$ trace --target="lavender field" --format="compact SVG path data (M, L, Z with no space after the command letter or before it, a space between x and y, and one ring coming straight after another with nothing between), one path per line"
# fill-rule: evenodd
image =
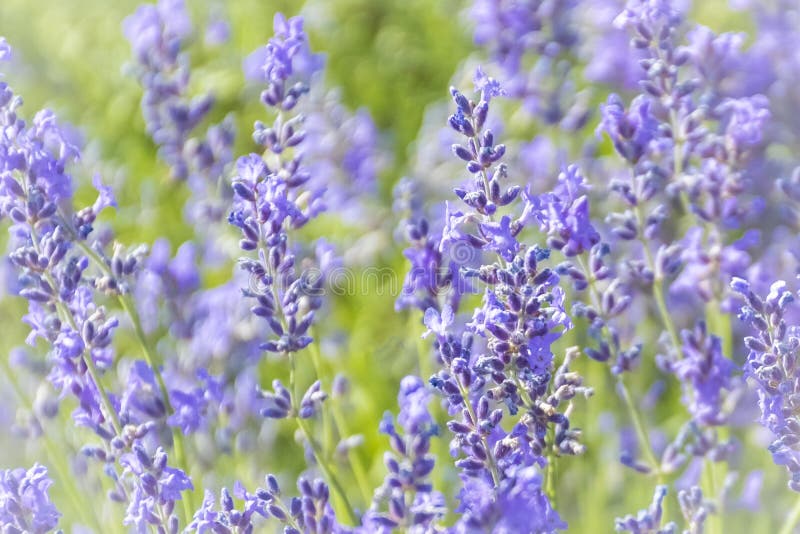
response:
M0 533L412 533L790 534L800 532L800 0L164 0L141 4L131 0L3 0L0 8L0 414Z

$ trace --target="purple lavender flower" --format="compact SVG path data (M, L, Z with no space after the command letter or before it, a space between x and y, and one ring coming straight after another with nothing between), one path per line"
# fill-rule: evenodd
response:
M509 97L521 100L527 111L549 124L560 123L566 130L577 130L584 126L588 114L576 97L571 75L571 52L577 47L579 36L573 20L578 2L571 0L550 4L539 2L520 3L501 0L474 0L469 14L475 23L474 39L477 44L487 49L491 58L500 68L499 84L493 84L491 94L496 95L500 84ZM481 71L477 77L479 90L484 89L487 78Z
M379 133L368 111L362 108L351 114L340 101L341 97L337 91L322 91L319 85L310 93L305 122L306 139L300 148L304 159L309 167L310 179L306 186L317 201L318 208L335 212L347 220L356 221L368 215L369 200L375 200L379 175L386 165L388 158L380 142Z
M692 330L684 330L682 334L683 348L682 352L684 357L680 360L671 363L671 369L684 387L684 401L687 405L692 416L697 422L708 426L724 424L728 415L723 411L724 392L734 390L733 373L736 369L736 365L722 354L721 339L707 333L705 325L701 322Z
M282 13L276 13L273 21L274 37L267 45L256 50L246 58L243 67L246 78L270 85L268 91L262 94L262 100L266 105L275 106L283 100L284 109L291 109L296 103L299 96L307 90L311 77L321 69L325 59L320 55L311 52L301 17L293 17L287 20ZM285 100L283 94L288 84L295 89L289 91Z
M751 97L724 100L718 109L720 113L728 115L728 120L725 130L726 137L732 140L736 148L745 149L759 144L763 138L765 126L771 115L768 109L768 100L762 94Z
M242 485L238 483L234 486L233 495L224 487L220 492L219 509L215 508L216 503L212 492L206 490L202 506L195 514L191 523L188 528L196 531L200 534L209 533L217 534L222 533L251 534L255 531L254 520L263 513L260 502L255 496L248 494ZM233 496L243 501L244 505L242 511L235 508Z
M627 113L621 99L615 94L611 94L605 105L601 105L601 121L597 128L597 133L606 132L611 139L617 152L632 164L636 164L647 152L649 145L657 135L658 124L650 111L650 103L647 99L640 96L633 100Z
M705 523L708 515L714 511L714 504L706 502L704 499L702 490L698 486L694 486L686 490L682 490L678 492L678 499L680 506L687 528L684 532L691 534L705 532Z
M794 446L800 437L798 416L793 407L798 392L797 367L797 349L800 344L800 334L796 327L788 325L785 316L795 298L784 281L776 281L771 287L765 300L752 291L748 282L740 278L734 278L731 282L731 287L744 301L738 316L753 329L755 335L746 337L743 342L749 351L744 368L745 377L755 385L761 414L760 423L772 433L773 439L769 449L775 463L786 467L790 474L789 488L800 492L800 455Z
M208 495L201 509L195 516L194 525L201 526L213 532L232 532L228 527L237 527L233 532L253 533L255 522L250 520L256 514L265 518L273 518L284 525L283 532L287 534L299 534L303 532L316 532L323 533L344 532L343 528L338 522L329 501L329 487L320 479L310 480L301 476L296 483L301 495L287 500L283 494L277 479L274 475L270 474L265 477L265 487L256 489L254 493L249 493L238 483L234 489L235 496L244 502L243 512L235 510L230 494L226 490L222 490L220 502L221 512L213 511L213 502Z
M667 494L667 486L659 485L656 489L652 502L649 508L645 510L641 510L636 516L630 515L620 518L615 521L615 530L618 532L629 532L633 534L642 534L646 533L659 534L673 534L677 532L677 527L673 522L662 526L662 503Z
M11 48L7 41L4 37L0 37L0 61L8 61L11 57Z
M451 309L457 308L463 294L469 292L470 287L461 275L461 266L469 263L473 255L470 249L459 246L451 246L447 229L440 233L431 231L427 219L422 217L406 222L405 234L410 246L404 250L405 257L409 260L411 267L404 280L401 292L395 304L397 310L413 307L423 310L439 307L439 298L444 297Z
M637 88L642 76L641 68L637 62L642 58L641 51L628 47L629 37L626 31L614 27L613 22L625 0L595 0L578 11L578 25L583 31L582 55L587 58L583 73L586 79L595 83L603 83L615 88L630 90Z
M178 248L174 258L170 258L170 246L166 239L159 239L152 246L135 287L136 302L143 320L143 326L148 334L163 324L169 328L172 334L180 338L188 338L191 334L191 313L192 307L188 302L190 298L200 287L200 274L196 246L193 242L186 242ZM164 317L164 313L160 308L164 301L168 308L168 321Z
M176 501L180 500L182 492L193 489L193 485L189 477L182 471L167 465L167 454L160 447L151 457L141 445L135 444L131 452L122 455L119 462L124 468L123 476L130 473L134 481L134 486L129 497L129 502L124 521L125 525L134 525L139 532L145 532L154 526L166 532L174 533L178 531L178 517L174 514Z
M166 409L158 410L158 403L149 405L152 417L131 418L120 399L105 389L99 377L114 366L112 339L119 321L96 302L98 292L123 299L130 290L129 281L142 263L142 249L126 250L118 244L110 258L106 256L102 242L91 234L100 210L114 203L107 188L95 179L100 194L98 200L90 206L76 212L72 205L73 181L67 170L68 163L79 155L77 149L59 129L53 114L47 111L39 112L29 128L17 112L22 100L11 95L0 107L0 177L3 185L0 195L0 212L13 222L10 258L20 276L20 295L29 301L29 312L25 320L31 327L30 344L41 336L50 346L48 379L63 395L72 395L78 401L73 417L76 424L91 429L102 440L100 445L86 445L84 454L105 464L105 472L114 482L115 488L109 495L114 501L129 503L132 521L153 523L140 505L148 499L145 486L137 486L131 501L125 488L132 470L118 474L116 464L120 457L131 453L157 425L155 418L166 414ZM177 484L178 472L162 465L170 501L176 501L189 482L185 475ZM158 519L169 532L177 531L177 521L161 514ZM91 256L101 273L94 275L88 270Z
M21 468L0 471L0 529L4 532L28 532L32 534L43 534L53 531L57 526L61 514L49 498L49 489L53 482L48 476L47 469L39 463L27 470Z
M173 388L170 392L170 398L173 409L173 413L166 419L169 425L179 427L185 436L207 425L207 420L213 407L219 406L223 399L223 384L220 378L210 375L206 370L201 368L196 373L197 377L196 384L186 388Z
M589 212L589 202L586 194L589 188L579 170L576 166L570 166L559 175L557 184L551 193L545 194L531 202L532 215L539 223L540 229L548 235L548 247L562 251L566 257L575 256L589 250L600 241L600 235L591 223Z
M233 177L234 205L228 221L243 232L240 247L245 251L258 251L258 259L244 258L240 261L241 268L250 274L252 283L243 293L257 302L252 312L266 321L275 337L261 345L268 352L288 353L300 350L312 341L308 333L316 310L322 304L319 295L323 279L309 271L295 273L295 256L288 244L288 230L302 227L320 210L314 199L304 192L303 186L309 181L310 175L296 149L306 138L301 115L286 119L279 115L271 128L258 121L255 126L254 140L268 150L270 162L255 153L237 160L237 174ZM280 15L275 18L276 37L271 38L263 67L268 84L262 95L262 103L287 113L296 106L298 98L309 89L302 81L287 88L286 84L293 74L293 59L304 50L306 39L302 29L302 19L294 18L287 21Z
M466 533L482 531L501 532L551 533L566 529L567 525L552 507L549 500L542 490L540 475L535 467L521 467L513 469L509 477L496 490L486 480L474 479L466 481L459 494L460 505L458 511L465 513L453 530L458 533Z
M567 403L577 394L591 394L576 374L567 371L577 352L570 350L556 372L551 345L571 323L563 308L564 298L557 273L538 264L549 256L549 251L535 246L525 246L516 239L531 216L523 213L518 217L506 214L518 199L520 187L501 184L508 178L506 166L500 162L506 147L494 144L494 135L485 125L490 101L498 89L485 85L477 104L455 89L450 90L457 109L448 121L452 128L463 135L466 143L453 145L453 151L473 176L472 185L454 190L469 211L462 213L448 208L440 249L458 243L472 249L480 266L465 269L465 275L484 286L484 300L465 329L453 320L455 308L439 302L425 312L425 323L436 336L435 347L443 368L429 380L446 399L451 420L446 424L454 436L450 446L463 480L461 530L502 528L517 529L521 518L507 512L503 507L527 506L541 512L541 528L550 531L564 527L542 490L538 470L554 454L581 454L580 431L570 427L568 418L557 410L560 404ZM509 433L500 425L506 408L511 417L522 411L524 415Z
M405 430L402 436L397 430L390 414L385 414L380 426L381 432L389 436L393 452L385 454L384 461L389 472L383 484L376 490L370 510L364 520L364 526L379 532L390 532L394 529L401 528L413 531L429 531L445 514L444 497L432 487L429 477L434 468L434 458L429 452L431 437L439 432L428 410L431 394L421 379L415 376L408 376L402 379L398 396L400 411L397 422Z
M114 280L89 280L85 272L89 266L88 258L75 250L75 241L86 239L99 210L109 205L108 193L103 190L94 205L70 215L73 186L71 177L66 172L67 164L78 156L78 150L59 129L52 111L39 111L29 127L17 112L22 102L4 83L0 83L0 92L7 93L8 98L0 99L0 175L3 185L0 195L0 214L13 222L10 258L19 275L21 295L30 302L27 321L33 330L27 341L32 344L37 337L45 338L52 347L50 380L63 395L72 394L80 401L74 416L79 424L87 426L106 439L119 431L111 424L118 415L96 384L95 369L109 368L114 355L110 345L118 320L107 316L105 309L94 302L94 289L121 289ZM137 268L135 259L119 269L119 280Z
M142 109L148 132L159 148L159 155L170 167L173 177L180 180L188 180L193 195L188 206L189 221L200 223L219 220L224 212L218 193L223 170L231 160L234 136L233 125L230 118L208 128L203 137L192 137L194 132L212 109L215 99L209 94L194 98L189 97L190 66L187 53L181 50L193 30L189 14L182 0L160 0L156 5L144 4L123 22L123 30L131 45L137 61L136 74L144 90Z

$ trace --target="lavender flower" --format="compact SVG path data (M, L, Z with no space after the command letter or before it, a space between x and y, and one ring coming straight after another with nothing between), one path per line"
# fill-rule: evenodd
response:
M29 300L29 314L25 317L32 330L27 342L32 344L38 336L46 340L52 345L50 380L63 395L72 394L80 401L74 417L82 425L86 425L107 439L120 429L111 427L117 413L96 383L96 368L108 368L114 358L110 343L118 322L94 302L94 286L85 273L89 265L88 257L74 251L74 241L86 238L100 209L108 206L107 193L103 191L95 204L75 214L65 211L71 207L73 184L65 169L68 162L77 158L78 152L57 126L54 115L47 110L37 113L30 128L17 113L23 101L12 93L5 83L0 83L0 91L6 95L0 108L0 175L3 185L0 195L0 214L12 221L12 251L9 256L20 277L20 295ZM136 266L135 261L121 270L130 273Z
M515 468L508 478L502 482L499 488L494 489L485 481L474 479L467 481L459 494L460 506L458 510L464 513L463 517L456 525L454 530L458 533L465 533L483 531L500 532L552 533L568 528L566 524L552 507L549 500L541 488L541 479L535 466Z
M427 408L431 395L420 378L408 375L401 382L398 397L400 411L397 422L404 428L404 435L399 434L388 412L380 424L381 432L389 436L393 452L387 453L383 460L389 473L381 486L376 489L371 508L364 521L364 525L379 532L389 532L400 527L410 532L429 532L445 514L444 497L432 488L429 476L435 466L433 457L429 452L431 437L437 434L438 430Z
M773 439L769 449L776 464L785 466L790 474L789 488L800 492L800 459L794 445L800 438L798 434L799 424L793 405L798 394L797 366L797 348L800 344L800 338L796 328L786 323L785 315L795 298L784 281L774 282L765 300L751 290L748 281L735 277L731 282L731 288L745 300L738 316L753 329L755 335L746 337L743 342L749 351L744 369L746 377L755 385L761 414L760 422L772 433Z
M573 21L578 3L572 0L550 4L543 2L522 3L499 0L475 0L470 10L470 15L475 24L474 40L479 45L487 49L491 58L501 69L500 83L509 97L521 100L527 111L548 124L560 123L566 130L579 130L585 125L588 114L577 97L571 71L570 54L579 42L579 35Z
M319 201L319 208L332 211L351 221L359 220L367 215L368 201L377 195L378 178L388 159L380 144L379 133L368 111L362 108L351 114L340 101L341 97L337 91L322 92L318 89L311 91L307 119L304 125L307 137L301 146L303 157L309 167L310 179L306 186Z
M568 257L578 255L589 250L600 241L600 235L591 223L589 214L588 185L576 166L571 166L559 175L557 184L552 192L530 201L529 208L532 212L532 216L538 221L542 231L548 234L548 246L561 251Z
M319 479L313 481L303 477L298 478L297 486L300 491L300 497L293 497L287 502L284 497L276 477L270 474L265 478L266 488L258 488L252 495L240 490L240 496L245 502L245 514L252 510L264 517L274 518L284 525L284 534L299 534L303 532L312 532L325 534L342 531L342 527L336 519L332 508L329 503L329 489L325 482ZM227 507L226 503L222 502L223 507Z
M0 61L8 61L11 57L11 48L7 41L5 37L0 37Z
M699 487L695 486L687 490L683 490L678 493L678 499L687 528L683 532L686 534L702 534L705 530L705 522L710 512L713 512L713 505L708 503L704 500L702 491Z
M650 103L646 98L639 96L633 100L628 111L624 109L623 103L619 96L611 93L605 105L601 105L601 121L597 128L598 133L603 132L607 133L611 139L617 152L634 166L648 150L650 144L657 135L658 123L651 114Z
M176 534L179 529L179 518L174 514L176 501L181 500L181 492L194 489L189 477L182 470L167 466L167 455L160 447L151 457L141 445L135 443L132 452L122 455L119 462L124 468L123 476L130 473L135 481L133 489L128 498L129 502L124 522L125 524L134 525L138 532L146 532L153 526L171 534Z
M230 161L234 135L231 118L208 128L203 137L192 137L193 133L210 112L215 101L209 93L193 99L189 97L190 66L187 53L181 50L193 30L190 18L182 0L160 0L156 5L144 4L123 22L124 33L130 42L138 64L136 74L143 88L142 107L148 132L159 148L159 156L169 165L174 178L188 181L193 194L187 215L192 222L199 223L219 220L223 213L221 202L225 200L216 197L223 171Z
M188 528L195 530L200 534L208 533L221 534L250 534L255 531L254 520L262 513L258 499L248 494L242 485L237 483L234 488L233 495L244 502L243 510L236 510L234 500L230 492L225 487L220 491L219 510L215 509L215 500L213 494L207 490L201 507L195 514L192 522Z
M701 424L710 426L724 424L727 417L723 409L724 392L734 389L733 373L736 368L735 364L722 354L721 339L707 333L705 325L701 321L693 331L684 330L682 334L684 358L672 363L670 367L684 387L684 402L695 420Z
M251 275L252 287L245 290L244 295L257 301L252 313L266 320L275 337L262 345L263 349L272 352L288 353L300 350L312 342L307 333L313 320L314 312L322 303L318 295L322 282L321 276L314 279L310 271L295 274L295 256L288 244L288 230L303 227L318 210L315 199L304 193L302 187L311 178L298 153L288 159L285 155L305 140L301 114L284 121L282 114L296 107L298 98L309 89L300 81L287 88L286 83L294 73L293 60L303 54L306 37L302 29L302 20L295 18L287 22L279 14L275 19L276 36L270 40L263 69L269 86L262 94L262 103L281 112L271 128L258 121L255 126L254 140L267 149L271 156L268 162L255 153L238 159L236 175L233 179L234 207L228 221L242 231L241 248L246 251L258 250L258 259L246 258L241 259L241 267Z
M464 273L485 286L483 301L464 330L454 323L454 311L449 305L425 311L425 323L436 336L435 350L445 368L431 378L431 383L447 400L452 419L447 424L454 436L450 450L461 457L455 464L462 472L462 530L500 528L519 529L518 518L506 510L524 503L541 514L535 518L546 532L565 527L542 491L537 471L557 454L580 454L583 449L578 440L581 431L570 428L568 417L557 409L561 403L569 403L576 394L591 394L578 375L566 371L576 352L570 350L556 373L550 346L571 324L563 309L564 292L558 286L559 276L538 264L549 256L549 251L535 246L524 246L516 240L530 216L513 217L502 213L519 197L520 186L505 187L500 181L507 179L506 166L498 163L506 148L495 144L492 132L484 127L491 98L497 94L495 87L484 84L480 102L475 103L455 89L450 90L457 108L448 123L466 138L466 144L453 145L455 155L466 162L474 184L471 188L459 188L454 191L470 211L464 214L449 210L448 226L442 237L442 244L460 243L475 250L475 258L484 258L494 252L494 260L483 259L483 264ZM512 417L522 410L522 415L509 433L500 426L505 406Z
M44 534L55 529L59 521L61 514L50 500L49 489L53 483L48 476L47 470L43 465L36 464L28 470L22 468L0 471L0 529L4 532L28 532L34 534Z
M457 308L463 294L469 292L470 286L461 274L461 265L468 264L473 258L472 250L459 246L453 247L449 246L444 233L432 231L426 218L421 217L406 222L405 235L410 245L404 252L405 257L411 262L411 267L404 280L401 293L394 306L398 310L413 307L423 310L439 307L439 298L444 297L451 308ZM453 219L447 213L448 221Z
M164 397L161 410L154 409L143 417L123 409L120 398L106 390L100 379L101 373L114 367L112 339L119 321L96 302L99 292L121 298L129 292L129 280L141 264L141 251L126 251L119 245L110 259L105 256L102 242L91 235L99 211L115 203L109 189L95 179L100 194L97 202L77 212L73 211L73 182L66 170L69 161L77 158L78 151L57 126L54 114L48 111L38 112L30 128L16 113L22 101L3 85L9 96L0 109L0 178L3 184L0 194L0 212L13 222L11 260L20 275L20 295L29 301L29 314L24 319L32 329L27 341L32 344L41 336L50 346L50 370L48 378L61 394L74 396L78 405L72 416L76 424L91 429L102 440L101 445L86 445L83 453L102 462L116 486L109 496L114 500L128 503L132 523L153 522L153 516L145 513L148 488L135 484L131 494L136 500L128 501L126 488L131 474L144 475L130 461L120 477L114 463L141 446L141 441L158 425L152 418L166 415L169 399ZM180 500L180 491L192 485L184 473L181 484L171 484L180 471L165 466L166 454L160 464L170 478L168 501ZM178 529L177 519L158 518L171 533ZM91 257L101 273L93 277L89 270Z
M640 511L636 516L629 515L622 518L618 518L615 523L615 530L618 532L629 532L633 534L673 534L677 532L677 526L672 522L662 527L662 503L667 494L667 486L657 486L652 503L648 509Z

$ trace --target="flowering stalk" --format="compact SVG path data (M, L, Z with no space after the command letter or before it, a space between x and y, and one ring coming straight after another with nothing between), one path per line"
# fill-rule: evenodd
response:
M45 534L55 529L59 521L61 514L50 500L48 490L53 483L48 476L47 470L43 465L36 464L29 469L4 470L0 471L0 524L5 532L29 532L33 534Z
M582 386L582 379L567 368L575 354L568 353L562 366L553 374L550 344L570 325L562 311L563 293L557 285L558 276L549 269L539 269L539 263L548 257L548 251L535 246L524 249L516 239L527 223L529 208L517 219L504 214L498 222L494 217L499 208L511 205L519 195L520 186L511 186L504 191L500 181L507 178L506 166L497 163L506 151L504 145L495 145L493 133L484 127L491 98L501 93L496 81L480 76L481 101L476 104L455 89L450 90L458 110L450 118L450 126L467 139L467 145L453 145L455 155L466 162L468 171L474 175L474 188L458 188L454 192L474 212L465 214L448 207L438 253L439 258L461 246L473 249L478 260L482 250L497 256L497 261L466 270L466 274L486 285L482 307L477 309L466 330L458 334L452 305L426 309L424 321L430 332L436 333L436 352L446 368L432 377L430 382L448 399L450 414L461 413L461 418L447 422L455 436L452 447L467 456L455 463L462 471L463 488L460 496L463 528L519 528L518 519L505 508L518 498L537 510L541 528L547 531L565 528L542 489L542 482L536 472L557 454L580 454L584 447L577 441L581 431L569 427L570 400L577 394L591 395L591 390ZM508 435L499 425L505 411L499 406L505 405L516 426ZM460 273L453 277L455 295L464 290ZM486 339L486 353L474 345L473 335ZM475 502L486 494L493 495L488 505ZM562 401L568 405L563 415L557 410Z
M277 394L266 394L274 406L263 413L268 417L281 418L292 416L311 448L318 464L341 501L349 520L355 524L356 516L348 501L346 493L328 464L325 456L304 421L317 413L326 397L317 380L298 401L295 367L296 354L314 341L309 334L315 312L321 305L322 277L314 279L311 271L296 273L295 255L289 244L289 230L303 227L319 211L313 193L302 189L311 176L302 164L302 155L295 150L305 139L302 115L286 118L285 114L291 112L309 88L295 68L311 55L300 17L287 20L279 13L274 20L275 34L266 47L262 67L267 87L262 93L261 100L264 105L278 112L271 128L258 121L253 135L254 140L265 149L264 155L252 154L240 158L237 163L237 175L233 178L234 206L228 221L242 231L240 246L244 251L258 251L258 260L246 256L240 260L241 267L250 274L253 286L243 291L244 295L257 301L251 312L267 322L274 336L261 345L262 350L279 354L290 365L290 381L288 390L277 381L273 385Z
M160 0L155 4L143 4L123 22L123 30L131 45L136 61L135 71L144 91L141 103L148 133L159 148L159 155L169 166L174 179L188 182L192 195L186 216L200 228L208 229L208 223L220 220L224 214L224 202L229 199L220 198L219 191L223 183L223 170L231 160L234 134L231 118L226 118L222 123L208 127L204 137L193 137L193 133L209 114L214 104L214 97L209 93L192 99L188 94L190 74L189 56L182 48L193 30L190 16L182 0Z
M435 466L435 459L429 453L431 437L437 434L438 430L427 408L431 395L420 378L413 376L402 378L398 400L401 409L397 422L404 428L405 436L399 433L390 414L385 414L380 426L381 433L388 434L393 451L383 458L389 473L384 482L376 491L370 511L365 518L364 525L380 532L389 532L399 529L405 532L429 532L435 529L435 524L445 515L444 497L434 490L428 479Z

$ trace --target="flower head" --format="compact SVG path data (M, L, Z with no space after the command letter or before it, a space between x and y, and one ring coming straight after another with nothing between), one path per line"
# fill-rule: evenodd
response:
M4 532L29 532L33 534L44 534L55 529L59 521L61 514L50 499L49 490L53 483L48 476L47 470L43 465L36 464L28 470L21 469L4 470L0 471L0 526Z

